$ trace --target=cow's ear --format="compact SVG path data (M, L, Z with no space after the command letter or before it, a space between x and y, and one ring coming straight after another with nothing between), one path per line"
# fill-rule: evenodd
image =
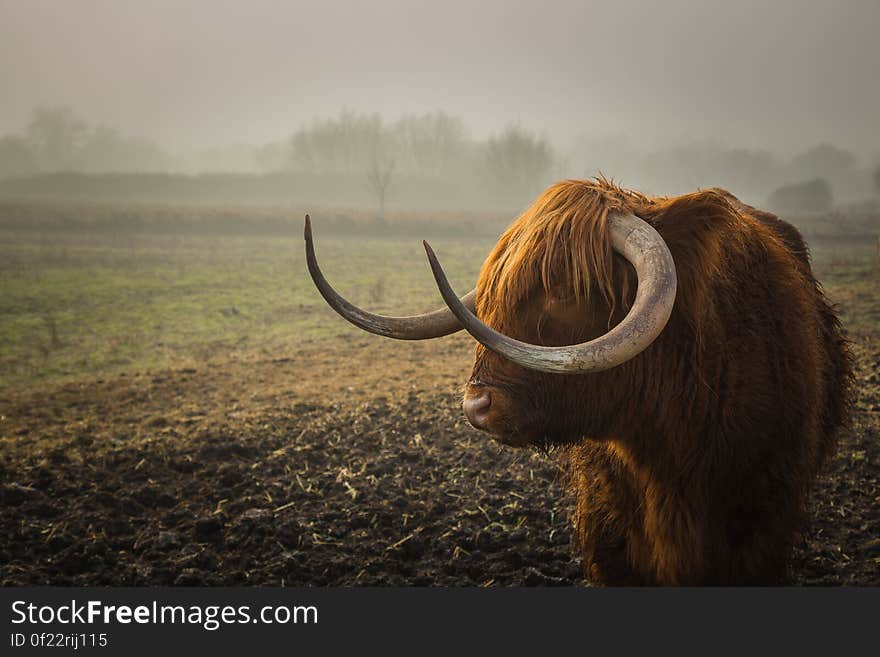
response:
M699 243L707 240L711 241L733 223L741 220L741 214L737 208L737 199L723 189L708 189L669 199L659 204L653 218L654 225L670 246L694 245L695 240Z
M661 201L654 207L649 220L666 242L675 263L678 285L676 312L694 323L712 303L709 293L714 277L723 275L725 251L732 249L737 250L742 246L733 243L742 239L742 216L728 193L721 190L709 189Z
M651 222L663 238L672 253L678 271L696 269L708 272L715 270L725 247L724 242L739 232L736 225L742 221L742 216L725 191L712 189L693 193L669 199L660 203L652 213Z

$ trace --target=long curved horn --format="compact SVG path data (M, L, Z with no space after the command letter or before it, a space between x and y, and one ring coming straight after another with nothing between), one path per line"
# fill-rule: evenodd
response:
M306 246L306 257L309 271L314 283L323 297L334 310L349 322L370 333L403 340L420 340L440 337L462 330L462 325L449 308L445 307L428 313L412 316L396 317L379 315L362 310L339 295L330 285L324 277L317 263L312 239L310 217L306 214L305 221L304 235ZM471 312L475 311L476 289L456 301Z
M501 334L479 320L474 313L458 301L431 247L424 241L425 247L434 276L444 300L468 332L483 345L505 358L525 367L545 372L574 374L603 371L614 367L632 358L645 349L658 337L668 321L673 308L677 285L675 266L668 248L659 233L647 223L632 215L610 217L609 221L612 247L634 266L638 279L638 287L633 306L623 320L609 332L593 340L575 345L556 347L528 344Z

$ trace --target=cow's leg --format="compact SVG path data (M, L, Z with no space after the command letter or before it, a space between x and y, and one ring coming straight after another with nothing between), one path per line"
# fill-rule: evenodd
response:
M595 584L618 586L650 584L644 568L638 568L638 541L632 539L642 532L637 490L631 484L631 479L605 444L586 442L571 449L571 485L576 496L576 506L573 523L576 543L580 549L586 579Z

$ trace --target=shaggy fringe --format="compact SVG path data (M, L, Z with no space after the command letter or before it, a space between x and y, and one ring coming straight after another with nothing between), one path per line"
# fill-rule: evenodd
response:
M479 291L478 310L483 321L498 328L503 318L510 318L509 309L516 307L538 288L552 296L573 297L589 302L595 293L613 309L618 302L612 260L613 256L608 229L608 215L619 213L643 214L655 201L633 191L627 190L601 176L591 180L566 180L552 185L527 209L507 229L487 259L479 276Z

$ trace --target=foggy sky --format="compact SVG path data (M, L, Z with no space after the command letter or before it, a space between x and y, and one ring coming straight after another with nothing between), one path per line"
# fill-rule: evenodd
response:
M564 148L577 136L625 135L646 145L678 140L716 139L733 146L770 149L785 155L826 140L868 159L880 154L880 74L880 1L816 1L601 1L480 2L368 0L362 1L228 1L56 0L0 0L0 135L22 132L35 105L68 105L89 122L110 124L129 134L148 136L173 149L233 143L262 143L283 138L313 118L335 115L343 108L380 112L389 118L440 109L462 117L478 138L515 122L543 134Z

